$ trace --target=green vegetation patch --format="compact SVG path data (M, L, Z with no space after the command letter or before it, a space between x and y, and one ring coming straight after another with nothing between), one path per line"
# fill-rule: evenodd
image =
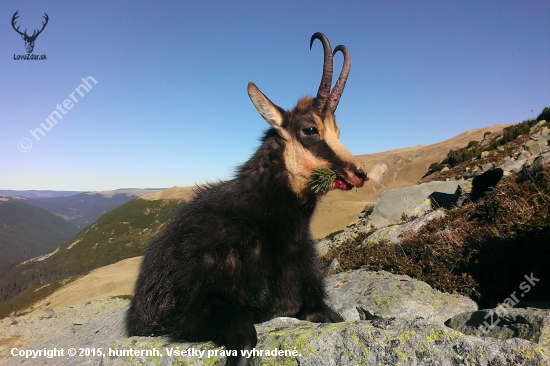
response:
M318 194L322 194L326 193L334 181L336 179L337 175L335 171L331 169L323 167L318 167L313 170L312 175L310 181L310 185L314 193Z

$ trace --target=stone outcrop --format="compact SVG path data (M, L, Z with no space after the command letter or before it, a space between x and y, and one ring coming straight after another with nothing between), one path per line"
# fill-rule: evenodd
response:
M550 351L547 346L548 332L548 312L534 309L520 309L507 319L526 330L513 333L502 331L506 336L496 337L492 333L482 336L470 333L471 319L478 317L475 304L466 297L441 293L424 283L405 276L360 269L328 277L327 284L331 306L341 312L345 319L343 323L325 324L312 323L291 318L278 318L256 325L258 340L253 361L254 365L442 365L458 364L479 365L539 365L550 364ZM0 335L16 341L0 350L0 364L17 365L24 361L24 365L225 365L227 350L212 343L175 343L164 337L124 337L123 320L128 306L128 300L113 298L103 301L94 301L66 308L0 320ZM10 355L11 346L20 349L64 349L66 356L27 358ZM67 356L68 348L74 348L79 356ZM27 339L27 344L17 343L17 339ZM528 319L529 327L523 324L521 319Z

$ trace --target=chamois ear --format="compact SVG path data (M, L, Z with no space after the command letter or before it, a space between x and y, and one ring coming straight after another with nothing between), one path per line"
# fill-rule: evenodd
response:
M248 87L248 93L251 100L259 112L266 121L276 130L278 134L286 140L290 140L290 135L284 130L282 126L283 122L283 111L277 106L268 99L257 87L253 82L249 82Z

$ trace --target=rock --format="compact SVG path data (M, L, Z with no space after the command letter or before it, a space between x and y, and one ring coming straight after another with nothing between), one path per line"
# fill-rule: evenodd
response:
M467 335L472 335L488 337L503 340L515 338L521 338L545 347L550 347L550 310L546 310L530 308L507 308L503 306L493 309L487 309L459 314L448 320L445 324L449 327Z
M318 241L316 244L316 248L319 255L319 256L323 256L324 255L332 248L333 244L333 242L329 239L325 239Z
M536 133L531 135L531 139L537 141L548 141L548 140L550 137L550 129L547 128L549 127L543 127L541 130Z
M538 155L542 152L546 150L548 145L547 141L538 141L528 140L524 145L525 149L534 155Z
M0 365L19 365L22 361L26 365L95 365L99 364L101 357L85 356L67 357L68 348L88 348L93 349L102 348L104 352L112 342L125 337L123 322L129 301L116 298L111 299L102 301L96 300L64 308L57 309L54 313L51 309L14 318L6 318L0 321L0 332L3 336L16 341L10 347L33 350L61 348L65 349L65 357L57 357L52 359L44 357L31 358L13 357L9 354L9 350L0 350ZM74 319L78 319L79 325L75 326ZM26 340L23 345L20 340ZM44 317L47 313L51 316Z
M494 164L489 162L490 163L483 164L481 168L483 172L486 172L494 167Z
M389 169L387 164L383 162L379 162L373 165L373 166L368 173L368 175L369 179L373 180L381 184L382 184L382 179L388 171Z
M339 267L339 262L337 258L334 258L331 262L329 266L328 265L328 270L331 271L336 271L340 266Z
M517 160L510 160L499 166L505 173L507 172L512 173L519 173L526 162L526 159L519 159Z
M443 210L439 209L406 223L388 226L377 230L366 238L363 242L379 242L383 240L389 241L393 243L397 243L401 241L404 234L413 231L418 231L422 227L435 218L441 218L445 216Z
M535 125L530 128L530 134L532 134L543 125L547 123L546 122L545 120L538 121Z
M442 323L451 317L460 313L477 309L476 303L464 296L444 293L433 289L427 284L405 275L395 275L385 271L374 272L363 269L359 269L329 276L326 280L326 286L329 297L329 304L347 320L359 320L359 315L355 307L360 307L376 315L387 317L410 317L421 316L432 322Z
M515 365L543 365L549 362L548 351L524 339L498 340L487 338L482 339L468 336L439 324L430 323L421 318L404 319L400 318L382 318L331 324L312 323L289 318L277 318L270 321L257 325L258 343L255 349L257 355L253 359L253 365L291 365L310 366L339 365L343 366L368 365L490 365L494 366ZM106 356L102 365L129 365L133 364L148 365L224 365L226 360L224 348L216 347L211 343L171 343L165 338L134 337L122 339L111 345L111 348L122 350L134 349L153 352L157 351L163 356L140 356L134 357ZM167 357L168 351L177 349L183 351L196 351L195 356ZM196 355L203 350L202 357Z
M544 345L544 337L524 339L516 338L503 340L487 337L470 336L445 326L442 322L449 317L456 318L462 312L474 313L476 305L464 296L444 294L419 281L406 276L393 275L387 272L370 272L360 269L326 278L331 305L343 313L347 321L333 324L312 323L291 318L278 318L256 325L258 337L253 365L409 365L549 365L549 351ZM198 343L174 343L164 337L126 337L124 333L124 317L128 307L128 300L114 299L90 302L56 310L56 317L39 319L39 313L0 320L2 334L15 339L24 333L29 342L12 346L21 350L64 349L74 348L78 353L88 351L89 356L62 356L51 359L45 357L27 358L9 356L9 348L0 348L0 363L10 365L71 365L225 365L227 350L210 342ZM72 325L75 317L81 318L82 325L75 331ZM364 320L360 320L356 306L362 307L361 313ZM100 350L104 356L91 354ZM189 355L180 355L189 350Z
M327 253L331 248L339 246L356 237L358 232L348 231L344 231L335 235L331 238L327 238L320 241L316 243L316 247L319 254L321 256Z
M481 158L485 158L489 156L490 154L490 152L488 151L483 151L481 154Z
M365 207L362 212L366 213L365 214L365 217L368 217L373 211L376 206L376 203L372 202L369 202Z
M536 172L537 171L541 169L546 165L550 163L550 151L548 151L544 153L535 158L533 162L530 166L526 167L526 170L530 173Z
M56 314L54 310L50 308L48 308L46 309L41 311L36 314L37 318L40 320L44 319L55 318L56 316Z
M372 226L378 228L399 223L403 220L401 218L403 213L409 216L417 216L422 215L432 210L432 205L441 206L446 201L456 199L457 191L460 181L448 182L435 181L404 188L386 191L381 194L377 204L365 226Z

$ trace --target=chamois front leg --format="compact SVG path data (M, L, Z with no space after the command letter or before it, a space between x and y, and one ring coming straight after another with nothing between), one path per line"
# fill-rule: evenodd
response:
M250 351L257 345L257 333L252 320L242 317L235 317L228 323L228 327L225 332L225 334L220 334L220 336L225 339L221 343L225 344L227 350L237 350L238 354L237 356L228 356L226 363L226 366L247 366L251 364L252 358L250 354L248 358L244 355L242 351Z
M237 356L227 356L226 366L247 366L251 364L252 357L247 358L245 355L255 347L257 343L257 334L252 317L244 313L242 309L238 309L229 302L210 297L211 298L205 298L198 302L196 306L189 311L189 315L185 324L181 324L172 335L172 341L190 341L195 342L212 341L219 346L225 346L226 350L237 351Z
M345 320L338 313L333 310L326 304L324 309L320 309L317 311L312 312L305 315L304 320L317 323L331 323L342 322Z
M344 320L341 316L327 305L325 301L326 294L325 293L323 281L319 275L316 279L309 282L309 286L303 290L303 299L305 299L302 309L296 317L299 319L317 323L330 323L343 322Z

